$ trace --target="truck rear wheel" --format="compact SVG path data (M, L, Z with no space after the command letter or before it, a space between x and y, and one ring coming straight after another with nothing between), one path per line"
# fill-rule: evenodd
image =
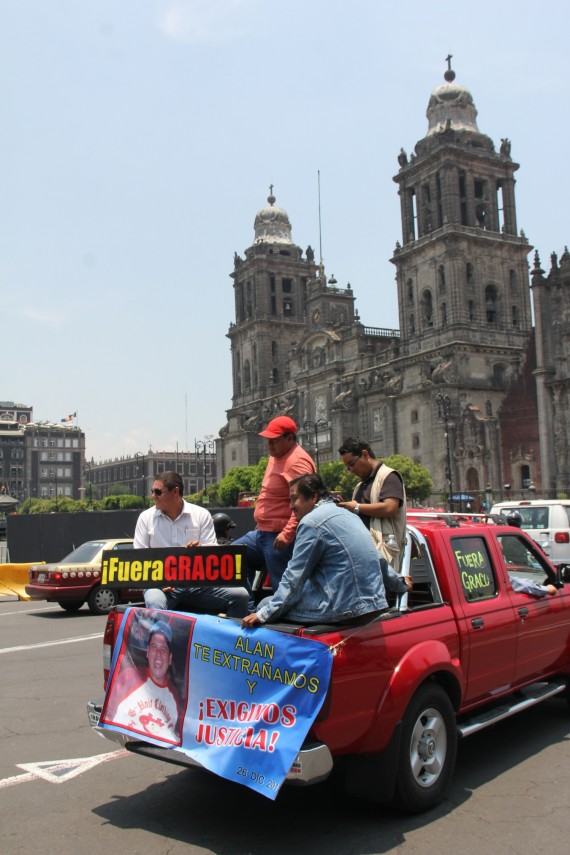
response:
M115 590L99 585L95 585L90 591L87 599L88 607L93 614L102 615L107 614L118 602L118 596Z
M395 803L410 812L421 812L434 807L441 799L453 775L457 750L457 730L453 708L447 693L436 683L422 685L410 703L403 718L401 746L396 785Z

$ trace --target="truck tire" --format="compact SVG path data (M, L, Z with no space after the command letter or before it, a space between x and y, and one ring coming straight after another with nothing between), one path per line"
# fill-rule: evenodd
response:
M90 591L87 600L89 609L93 614L100 615L109 614L107 613L118 604L118 595L116 591L107 587L103 587L100 585L95 585Z
M396 782L395 803L408 812L417 813L433 808L441 799L451 780L454 771L457 751L457 731L453 707L445 690L436 683L422 685L412 699L403 717L400 755Z
M71 600L69 601L64 601L58 602L58 605L64 610L68 612L73 613L77 612L83 605L85 601L83 600Z

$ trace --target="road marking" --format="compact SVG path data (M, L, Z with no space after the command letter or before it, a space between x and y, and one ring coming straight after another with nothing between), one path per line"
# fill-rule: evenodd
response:
M126 756L130 753L125 748L112 752L85 758L78 758L55 761L45 761L37 763L16 764L18 768L23 769L25 774L14 776L0 780L0 789L39 779L58 784L63 783L91 769L100 764Z
M103 633L97 633L89 635L46 642L40 642L32 644L0 649L0 654L10 653L37 649L39 648L55 646L74 643L88 640L99 639L103 637Z
M20 610L12 612L1 613L0 617L25 614L32 613L30 614L42 612L46 610L53 610L53 605L52 605L41 608L36 608L32 609Z

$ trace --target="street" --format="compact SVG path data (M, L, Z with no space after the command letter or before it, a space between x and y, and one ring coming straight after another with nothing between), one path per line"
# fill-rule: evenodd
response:
M346 797L330 782L308 789L284 788L275 803L212 775L126 754L89 730L84 701L102 694L102 634L106 618L91 615L85 607L76 615L64 613L57 605L2 598L0 602L0 675L3 702L0 763L3 855L31 852L100 855L118 852L163 855L218 853L237 855L328 853L356 855L396 852L408 855L511 853L518 855L566 854L570 829L570 710L565 701L554 699L460 743L456 773L448 797L439 808L423 816L404 816L389 809Z

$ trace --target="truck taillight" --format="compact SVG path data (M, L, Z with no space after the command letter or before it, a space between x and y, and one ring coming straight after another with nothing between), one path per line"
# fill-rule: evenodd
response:
M104 687L106 687L109 676L113 648L114 632L114 613L111 612L108 617L104 632L103 647L103 659L104 681Z
M569 533L564 531L560 531L562 532L557 532L555 533L555 537L554 539L556 543L569 543L570 539Z

